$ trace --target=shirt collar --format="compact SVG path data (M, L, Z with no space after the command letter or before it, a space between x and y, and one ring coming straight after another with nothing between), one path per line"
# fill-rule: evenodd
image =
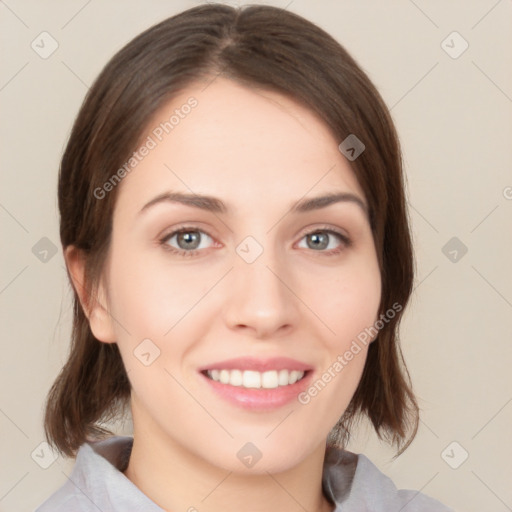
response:
M104 440L84 443L79 449L74 467L70 479L91 501L99 506L101 510L107 505L112 512L123 511L165 512L149 498L125 476L123 472L127 467L133 444L133 436L113 436ZM327 446L322 481L324 493L331 501L337 505L336 512L340 510L340 505L349 495L358 464L358 455L332 446Z

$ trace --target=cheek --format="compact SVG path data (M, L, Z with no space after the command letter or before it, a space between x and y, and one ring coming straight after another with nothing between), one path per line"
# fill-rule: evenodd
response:
M144 254L115 259L113 253L110 284L112 311L113 316L125 325L127 330L137 336L160 339L166 335L183 319L188 315L193 315L193 309L212 287L218 279L218 275L199 265L193 270L166 262L164 257L150 263Z
M376 322L381 298L381 278L377 260L369 255L347 261L346 265L339 267L334 278L332 270L323 276L318 274L315 286L311 284L304 292L311 301L311 308L329 330L322 328L326 334L321 337L324 350L320 371L310 387L298 397L299 403L305 406L311 421L311 429L319 431L323 431L326 435L346 410L356 390L365 365L369 343L361 340L360 334Z
M374 324L377 319L381 296L381 279L377 261L370 258L365 258L340 267L335 272L331 269L322 278L312 282L304 292L312 311L319 317L330 333L325 339L329 341L329 348L340 350L366 328Z

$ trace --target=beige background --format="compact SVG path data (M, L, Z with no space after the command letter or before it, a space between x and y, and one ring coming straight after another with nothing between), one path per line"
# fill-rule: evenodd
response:
M404 352L422 409L422 422L417 438L406 453L391 463L392 452L369 431L361 430L349 448L366 454L401 487L420 490L462 511L512 511L511 379L512 247L512 4L511 0L454 1L351 1L276 0L265 2L297 12L320 25L340 41L368 73L390 107L403 143L418 270L413 302L405 317L402 333ZM0 511L31 511L65 481L74 461L58 458L45 470L30 457L42 441L42 408L46 393L65 359L71 318L70 297L60 249L44 263L31 250L45 236L58 247L56 190L58 161L84 94L109 57L143 29L199 1L67 1L5 0L0 2L2 64L0 74L2 186L0 196L0 220L3 234L0 297L2 321L2 354L0 358ZM48 31L60 46L48 59L42 59L30 46L42 31ZM453 263L441 249L455 236L469 251ZM447 40L451 57L441 43L455 30L470 44L458 58L452 58L464 42L452 36ZM128 424L119 432L130 433Z

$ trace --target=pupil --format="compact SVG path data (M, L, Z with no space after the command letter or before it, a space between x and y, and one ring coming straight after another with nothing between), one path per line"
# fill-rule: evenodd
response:
M319 247L323 249L327 247L328 245L328 238L326 234L319 233L315 233L311 235L310 236L310 240L315 241L321 243L317 243L313 244L312 248L319 248Z
M178 238L178 242L181 246L180 242L184 242L184 248L193 249L197 248L199 239L198 232L184 232L179 234ZM315 233L309 236L312 243L307 242L310 248L320 248L325 249L328 245L328 238L326 234L320 233Z
M178 235L178 242L180 245L180 241L184 241L184 248L190 249L195 249L198 245L199 237L197 233L198 232L183 232Z

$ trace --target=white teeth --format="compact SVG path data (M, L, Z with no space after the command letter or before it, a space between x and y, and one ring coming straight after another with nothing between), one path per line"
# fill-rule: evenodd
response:
M289 377L289 372L286 370L280 370L278 378L278 384L281 385L288 385Z
M300 376L300 372L296 371L292 371L290 374L290 384L295 383L298 379L299 381Z
M248 388L260 388L261 386L261 375L259 372L253 371L244 371L243 374L243 381L242 386Z
M305 372L294 370L290 371L285 369L278 371L274 370L263 372L252 371L248 370L244 371L238 370L214 369L212 370L207 370L207 375L213 380L226 384L248 388L259 388L270 389L293 384L304 377Z
M230 372L229 383L234 386L242 386L243 382L243 373L239 370L233 370Z
M261 387L268 389L274 388L278 387L278 375L277 371L268 371L261 374Z

